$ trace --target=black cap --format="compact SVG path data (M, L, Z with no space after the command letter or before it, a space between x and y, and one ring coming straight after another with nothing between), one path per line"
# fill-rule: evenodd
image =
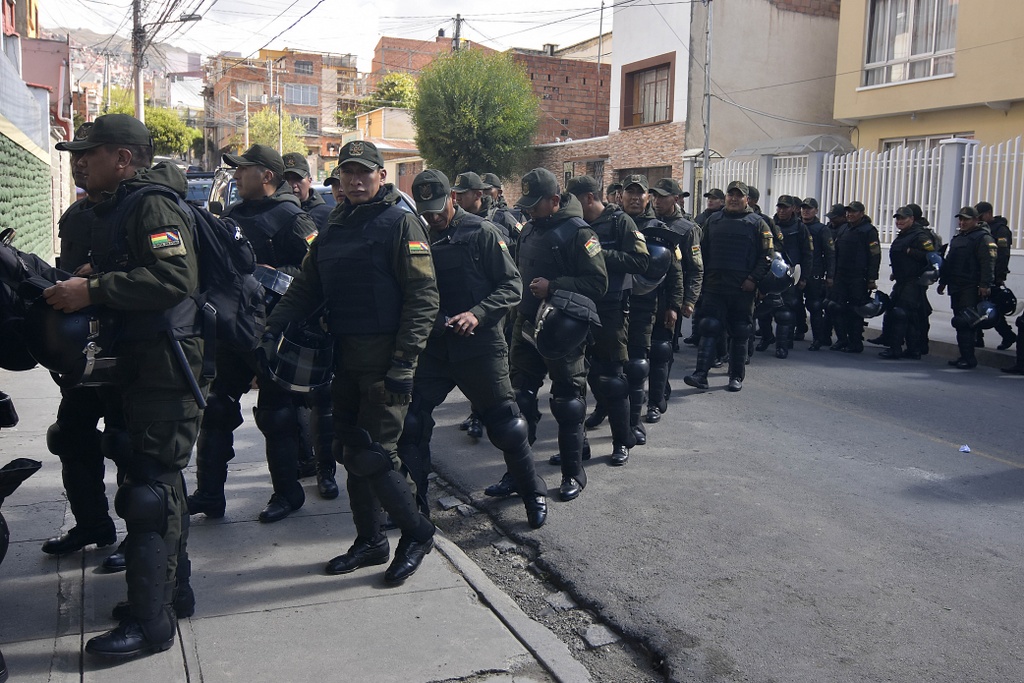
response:
M974 207L966 206L962 207L956 216L959 218L966 218L970 219L979 217L978 211Z
M452 188L446 175L441 171L434 169L427 169L416 175L411 186L411 193L416 203L417 212L421 214L429 212L440 212L444 210Z
M867 209L864 204L858 201L854 201L845 206L845 210L848 212L863 212Z
M826 215L826 217L831 218L835 218L845 216L846 210L846 206L841 203L833 204L829 211Z
M588 193L593 193L600 196L600 187L598 182L595 178L585 175L572 178L567 182L566 191L571 194L578 196L584 195Z
M222 155L224 162L231 167L262 166L283 177L285 169L284 161L279 153L268 145L254 144L241 155L227 154Z
M814 209L818 209L819 207L818 201L812 197L808 197L803 200L800 204L800 209L805 207Z
M609 194L623 190L623 184L616 182L608 185L607 191Z
M282 155L282 157L285 169L284 174L293 173L305 178L311 177L309 166L305 156L297 152L293 152Z
M725 201L725 192L719 188L714 188L709 191L703 195L706 198L713 198Z
M63 141L56 144L55 149L62 151L82 151L109 144L148 146L153 148L153 140L149 130L140 120L126 114L109 114L98 117L86 131L85 139L80 139L77 130L74 141ZM79 127L79 131L86 127L84 125Z
M456 183L450 188L453 192L460 193L472 190L482 190L490 188L482 180L478 174L474 172L465 172L459 174L456 178Z
M651 191L661 196L667 196L671 195L680 196L684 194L678 183L673 178L662 178L657 181Z
M634 184L642 187L644 192L649 191L649 185L647 177L642 174L632 174L623 179L624 189L625 189Z
M979 215L993 212L994 208L992 204L988 202L983 201L975 205L975 209L976 209Z
M483 183L493 188L502 189L502 185L500 179L496 174L492 173L485 173L482 177Z
M750 190L748 186L741 181L731 181L727 187L727 192L732 192L730 191L736 190L740 191L744 196L749 196Z
M797 197L789 195L780 195L776 203L776 206L783 206L793 208L799 206L800 201Z
M915 218L914 213L912 209L907 206L899 207L895 212L893 218Z
M332 171L330 175L323 181L323 186L330 186L334 184L340 184L340 179L341 167L337 165Z
M348 162L355 162L372 169L379 168L383 168L384 162L382 157L375 144L367 141L358 140L347 143L340 151L338 162L339 166Z
M748 186L748 198L753 202L757 203L760 198L760 193L758 188L754 186Z
M529 209L536 205L541 200L559 194L559 187L557 179L554 174L544 168L535 168L526 174L521 181L521 191L522 195L516 203L518 207Z

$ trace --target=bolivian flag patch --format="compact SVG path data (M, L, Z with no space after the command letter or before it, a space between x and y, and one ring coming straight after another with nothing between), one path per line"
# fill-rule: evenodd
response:
M509 252L508 248L506 244L503 240L499 239L498 242L500 249L506 252Z
M182 242L180 232L176 230L166 230L150 234L149 238L150 240L151 248L155 250L166 249L181 246Z
M428 243L419 241L410 241L408 244L408 253L413 256L418 255L429 255L430 252Z
M597 237L590 237L584 245L585 250L590 257L594 257L601 252L601 246L599 241Z
M312 244L312 243L316 238L318 236L318 232L314 231L306 236L305 239L308 245Z

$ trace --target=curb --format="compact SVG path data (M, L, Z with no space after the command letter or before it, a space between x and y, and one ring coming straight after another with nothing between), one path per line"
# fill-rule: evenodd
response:
M591 677L586 668L571 655L567 645L548 629L531 618L483 572L477 564L457 546L439 533L436 539L436 548L455 568L476 592L483 603L490 607L499 619L559 683L590 683Z

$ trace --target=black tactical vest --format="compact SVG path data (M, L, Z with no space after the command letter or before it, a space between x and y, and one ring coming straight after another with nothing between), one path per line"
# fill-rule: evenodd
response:
M256 262L274 267L300 265L296 263L282 263L272 242L281 230L288 229L293 225L295 217L303 212L300 207L289 201L272 202L272 208L253 215L245 215L238 209L246 203L237 204L224 215L237 222L255 250Z
M58 229L58 233L60 240L60 259L58 265L62 270L73 272L80 266L90 261L90 254L95 232L100 222L93 210L93 206L87 199L83 198L70 206L60 218Z
M946 255L942 265L941 273L944 280L948 279L951 285L958 286L978 285L981 281L981 265L977 257L980 244L986 235L990 236L990 232L986 227L982 227L965 234L957 233L950 241Z
M622 236L618 228L621 218L625 214L620 208L599 217L598 221L591 225L591 229L595 232L600 242L602 250L622 251ZM601 301L617 301L622 299L624 291L631 289L633 279L629 273L616 273L608 272L608 288Z
M761 219L756 213L746 213L740 218L729 217L720 211L709 217L705 227L707 249L701 249L705 271L731 271L745 273L753 272L757 264L757 258L760 251L762 237L760 227Z
M866 278L869 261L869 253L868 248L870 223L865 221L852 228L847 224L840 228L835 240L836 262L837 275L862 279Z
M392 204L360 228L333 225L318 237L317 265L327 306L329 331L336 335L392 334L398 332L403 301L400 287L392 268L393 252L389 247L393 242L401 220L407 211Z
M825 233L827 227L818 220L813 223L805 224L811 236L813 245L812 260L812 271L811 276L819 278L824 277L826 265L826 241L830 236Z
M907 254L907 249L919 244L926 239L930 240L930 234L921 226L916 224L908 230L899 232L890 246L890 261L892 273L897 282L908 280L917 280L923 272L931 266L928 262Z
M787 224L776 223L783 236L783 242L784 256L787 262L792 266L803 263L803 251L806 246L805 240L801 239L800 221L794 218Z
M466 213L455 227L449 228L444 236L431 244L431 249L440 302L440 315L452 316L469 310L485 298L494 289L494 283L490 282L483 271L476 235L484 222L481 217Z
M570 275L567 253L577 232L582 228L590 227L581 217L571 217L552 227L537 228L536 224L532 221L525 226L521 234L518 250L518 263L522 281L526 287L534 278L543 278L551 280L563 275ZM524 315L532 319L540 307L540 300L526 292L520 302L518 310Z

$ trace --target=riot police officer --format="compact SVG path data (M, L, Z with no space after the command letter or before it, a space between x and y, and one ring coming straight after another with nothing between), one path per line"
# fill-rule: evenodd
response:
M318 231L326 228L328 218L332 210L320 194L312 189L312 180L307 159L303 154L296 152L283 154L283 159L285 170L283 177L299 200L301 209L311 217Z
M394 185L386 182L387 173L379 149L369 141L350 141L339 153L339 178L346 200L332 213L328 229L314 241L300 271L268 319L267 330L260 352L272 354L275 341L289 324L304 320L323 305L328 329L335 340L335 370L331 388L335 431L335 456L347 471L347 488L357 536L349 550L326 563L327 574L345 574L363 567L386 564L391 550L382 528L382 506L402 533L395 555L384 575L386 584L400 584L414 573L433 547L435 527L417 508L411 481L403 475L396 447L412 396L416 365L438 313L438 297L427 234L423 224L401 205L401 194Z
M507 312L521 301L522 282L500 232L492 224L454 204L448 178L441 172L430 168L415 176L411 189L419 213L427 220L440 303L437 320L417 366L412 400L398 444L398 454L413 476L420 510L429 510L427 495L433 410L444 401L453 388L458 387L480 414L492 444L503 452L508 471L501 484L508 488L498 494L519 493L525 506L529 525L537 529L546 522L546 485L535 471L526 422L521 416L509 378L508 353L501 323Z
M1013 236L1005 217L994 215L994 208L990 202L979 202L975 207L979 214L979 219L986 224L997 247L997 256L995 266L995 276L994 285L998 287L1003 286L1009 273L1009 264L1013 240ZM1003 350L1010 348L1017 341L1017 336L1008 324L1004 315L1000 313L997 318L993 327L1002 339L996 349ZM983 346L983 330L978 329L978 339Z
M602 325L594 331L594 343L586 349L590 364L590 381L597 403L595 413L598 418L608 414L613 440L613 449L610 459L612 465L624 465L636 441L630 422L629 387L622 368L627 359L626 338L626 311L632 283L631 275L644 273L648 269L649 255L645 238L631 218L616 205L603 203L599 182L591 176L579 176L568 181L566 190L580 201L583 216L600 241L608 276L608 288L605 294L595 302ZM586 423L601 422L592 415Z
M997 246L985 224L980 220L977 210L970 206L964 206L957 215L960 230L950 241L945 258L941 266L938 293L943 294L948 287L953 315L951 323L955 331L960 357L948 362L952 366L961 369L971 369L976 367L974 318L971 314L981 299L988 298L995 281L995 264L997 257Z
M608 278L599 240L584 220L580 203L571 193L561 193L556 177L549 171L538 167L522 177L522 195L516 205L529 212L531 219L522 230L517 260L522 280L527 289L519 305L510 348L511 375L517 403L528 422L531 444L534 438L540 414L537 405L537 394L547 374L551 377L551 412L557 423L561 473L560 498L566 501L577 498L587 483L585 470L582 465L583 421L586 410L585 395L586 377L583 343L566 350L565 355L557 359L546 359L524 336L524 328L528 337L542 303L554 294L564 291L581 295L595 301L603 296L608 286Z
M915 221L913 210L908 207L901 207L893 214L899 232L889 248L891 277L895 283L890 297L892 302L883 325L887 331L886 336L889 348L879 353L880 357L887 359L921 359L920 343L923 319L930 312L926 304L928 285L921 282L921 277L930 266L929 255L935 253L935 247L929 231Z
M729 352L729 391L740 391L744 380L748 340L752 334L754 298L758 282L767 274L773 254L773 236L769 227L747 204L748 186L740 181L733 181L728 185L724 210L711 215L705 225L700 246L704 264L703 295L704 316L700 323L701 339L694 373L683 378L686 384L704 390L708 389L707 373L713 362L718 337L728 329L731 341Z
M801 273L799 281L782 292L782 306L774 311L774 317L777 327L777 334L772 336L770 318L761 325L765 333L756 348L759 352L766 350L773 340L776 344L776 358L785 359L793 345L797 323L804 322L804 308L803 291L806 287L808 276L812 269L813 253L814 248L809 231L803 221L798 219L797 212L800 202L799 198L789 195L780 195L777 201L775 223L782 236L783 255L787 263L793 267L800 265Z
M865 205L857 200L846 206L846 223L839 228L835 240L836 262L836 274L828 308L829 316L836 331L837 341L829 349L851 353L863 353L863 341L864 319L857 312L855 308L868 302L871 293L876 287L881 255L878 231L865 212Z
M811 239L812 250L811 269L807 276L807 285L804 291L807 311L810 317L810 329L813 338L808 350L817 351L823 346L831 346L831 335L825 323L825 313L824 309L826 294L832 285L835 268L835 248L832 232L818 218L818 202L814 197L804 199L800 206L801 221L806 226Z
M224 154L224 162L234 168L241 201L230 206L224 215L237 222L255 250L257 263L290 274L297 274L308 247L317 234L313 220L300 208L299 201L283 178L286 167L280 155L268 146L256 144L240 155ZM210 517L223 517L225 510L224 488L230 460L234 458L233 431L243 422L239 398L248 390L258 370L256 355L221 344L216 349L216 376L212 384L197 445L197 487L188 500L190 514L202 513ZM305 494L298 480L298 459L302 444L296 398L274 383L265 381L260 386L254 420L266 440L266 453L273 489L270 500L257 517L261 522L272 523L285 518L304 504Z

